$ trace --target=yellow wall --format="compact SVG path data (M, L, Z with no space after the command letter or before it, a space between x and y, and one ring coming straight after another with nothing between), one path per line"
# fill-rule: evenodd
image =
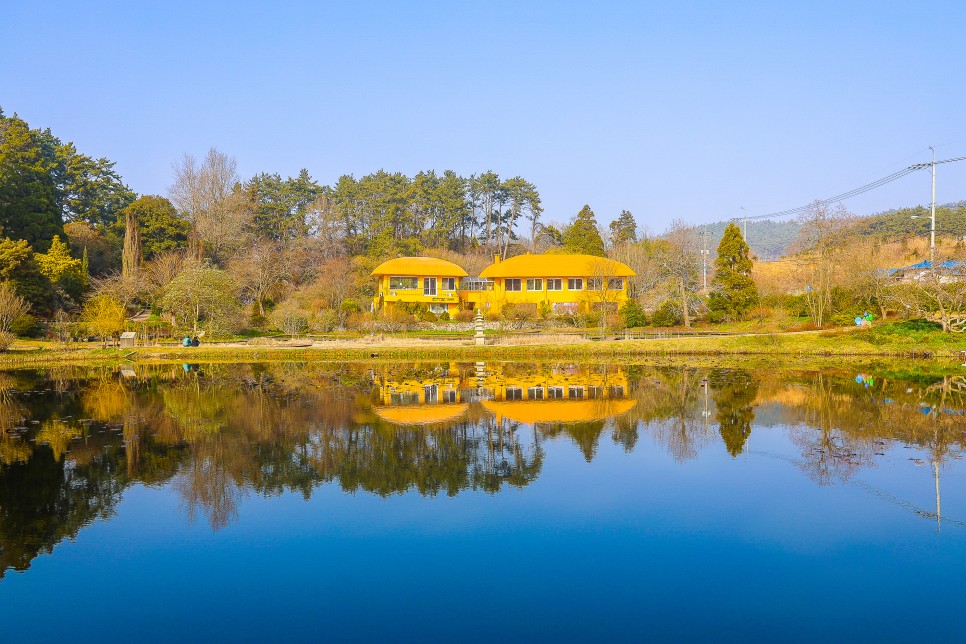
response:
M441 304L446 305L448 314L453 315L459 310L459 293L457 289L442 289L442 278L453 278L455 282L454 286L458 287L461 278L453 275L429 275L415 276L418 280L416 289L410 290L394 289L390 288L390 281L392 277L414 277L406 276L379 275L377 285L377 291L373 299L374 309L378 311L385 307L391 307L397 302L429 304ZM430 296L424 295L424 280L428 277L437 279L437 296Z
M551 307L555 304L573 303L578 305L580 312L595 308L605 302L610 306L615 305L619 308L627 299L627 278L622 278L622 289L605 289L604 291L588 290L586 285L589 278L576 275L571 277L583 279L584 289L571 291L568 287L568 278L561 278L561 290L547 290L547 278L542 278L541 290L527 291L527 278L521 278L521 291L505 291L506 278L493 278L493 291L461 291L460 296L467 305L487 312L492 311L497 313L507 304L533 304L538 305L542 302L547 302Z
M514 400L532 400L532 389L540 389L539 400L552 400L549 388L560 389L558 399L623 398L629 394L629 384L626 371L619 367L609 366L605 367L561 365L557 366L534 366L523 370L518 365L508 366L501 363L491 363L482 367L484 375L478 379L473 372L461 373L456 364L451 364L447 373L427 377L413 376L406 378L393 377L388 366L375 376L374 384L378 387L378 401L384 405L442 404L448 402L463 402L460 391L481 388L491 392L496 401L508 400L507 391L521 390L519 395L508 396ZM434 401L426 401L427 388L434 385L439 398Z

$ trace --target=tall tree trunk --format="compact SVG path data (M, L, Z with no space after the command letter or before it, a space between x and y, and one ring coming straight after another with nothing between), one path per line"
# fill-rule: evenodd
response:
M679 281L679 289L681 298L684 323L686 328L691 328L691 323L687 298L685 281L683 279Z

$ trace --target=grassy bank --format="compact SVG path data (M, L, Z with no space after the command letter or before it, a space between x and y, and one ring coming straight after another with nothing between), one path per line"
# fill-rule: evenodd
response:
M80 363L107 364L127 361L148 362L208 362L386 360L516 361L565 359L583 361L636 361L655 362L687 360L691 362L746 361L781 363L806 361L810 364L896 360L936 361L951 365L961 365L966 347L966 336L888 325L871 329L849 329L812 332L608 341L568 341L552 336L509 337L496 339L496 344L478 347L465 340L417 340L392 337L317 342L308 347L230 344L208 344L188 349L178 346L140 347L133 349L103 349L76 345L68 348L42 343L19 342L12 350L0 355L0 367Z

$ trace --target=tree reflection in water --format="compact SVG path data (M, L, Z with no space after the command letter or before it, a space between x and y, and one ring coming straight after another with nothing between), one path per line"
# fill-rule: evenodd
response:
M692 461L710 446L720 445L735 458L747 450L754 428L776 425L786 430L801 453L796 465L821 485L848 480L896 443L922 447L935 471L939 519L939 478L943 463L962 454L966 384L961 377L906 378L897 373L858 382L847 372L771 372L766 376L744 369L594 365L356 364L274 364L141 367L123 370L68 368L0 373L0 570L25 570L36 557L98 518L110 518L125 488L134 483L172 485L189 520L201 516L215 529L237 520L241 501L248 495L274 496L293 491L308 499L318 486L334 483L347 492L367 492L384 496L411 492L431 496L472 491L497 493L505 486L525 487L540 477L547 440L569 439L589 462L594 461L605 435L627 452L642 448L640 438L646 436L678 462Z

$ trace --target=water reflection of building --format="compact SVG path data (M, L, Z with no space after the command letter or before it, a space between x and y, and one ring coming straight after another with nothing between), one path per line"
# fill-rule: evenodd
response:
M454 364L418 371L387 367L373 376L377 391L374 412L381 418L398 425L433 424L459 420L475 403L498 419L530 424L541 422L580 422L602 420L625 413L634 407L636 401L628 398L628 378L625 370L615 366L559 365L544 366L476 363L472 366Z

